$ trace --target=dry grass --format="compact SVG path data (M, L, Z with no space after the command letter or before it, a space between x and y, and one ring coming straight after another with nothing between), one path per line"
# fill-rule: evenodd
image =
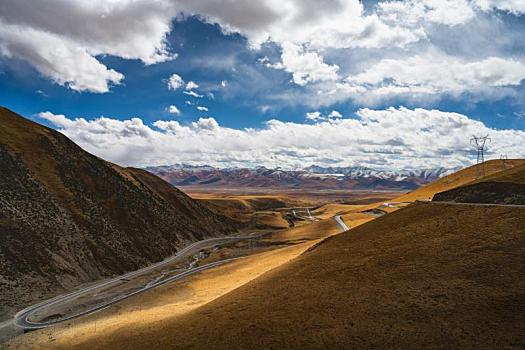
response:
M289 229L280 231L272 234L272 240L277 242L286 241L294 242L306 240L315 240L325 238L340 232L339 228L333 219L327 219L308 224L291 228Z
M337 202L352 204L368 204L380 201L386 201L399 196L402 191L375 191L365 190L303 189L301 188L293 189L265 187L241 188L227 188L221 187L204 189L190 186L180 188L192 197L199 199L236 198L247 198L276 197L286 201L290 206L321 205Z
M283 196L275 195L229 195L213 193L191 193L191 197L202 203L215 212L241 223L248 228L253 228L262 229L267 228L278 229L290 227L288 223L281 213L276 211L272 211L272 209L295 206L307 206L311 204L306 202L300 201Z
M475 165L461 170L453 174L444 177L428 185L424 186L398 198L393 199L393 201L400 202L410 202L418 200L430 200L437 193L446 191L470 183L479 179L480 177L480 168L484 165ZM489 177L490 175L498 173L505 169L501 160L491 160L484 163L485 171L485 176ZM507 169L513 167L523 165L525 164L525 160L521 159L506 160L506 165Z
M323 219L331 218L331 217L349 212L355 212L360 211L364 208L368 207L368 205L353 205L333 203L331 204L327 204L320 207L311 213L311 214ZM380 205L377 202L376 205Z
M491 181L496 182L505 182L510 183L525 184L525 160L521 160L523 164L512 167L508 166L507 165L508 169L497 173L492 174L481 179L475 181L472 183L487 182Z
M277 229L284 229L289 227L289 223L283 216L282 212L276 212L268 211L266 212L258 212L253 214L254 216L253 220L256 222L256 226L259 225L259 227L265 227Z
M290 206L303 206L310 205L311 203L290 198L283 195L249 195L239 194L235 195L227 194L201 193L188 193L192 198L208 202L215 203L218 205L228 206L243 210L250 210L254 211L275 208L280 208Z
M437 193L432 199L436 201L449 201L469 203L491 203L525 205L525 164L523 164L486 176L462 186L457 187L443 192Z
M66 348L107 349L111 339L115 336L119 337L143 334L166 325L168 321L188 313L245 284L270 270L291 260L303 252L317 241L305 243L258 254L199 274L183 281L170 284L132 298L99 313L52 328L36 331L14 339L7 347L17 349L50 348Z
M136 296L103 311L53 328L35 331L13 339L8 345L9 349L56 348L66 348L107 349L114 336L133 335L137 336L163 326L168 322L192 311L245 284L266 272L286 263L295 258L312 246L318 243L325 238L340 231L334 220L330 219L281 231L271 237L272 242L294 242L298 244L261 253L206 271L182 281L170 284Z
M525 328L525 281L523 277L525 262L525 215L522 209L492 208L477 208L423 204L409 207L348 232L328 239L314 249L207 304L193 311L135 333L126 331L114 332L106 337L98 336L97 341L79 344L86 348L137 349L164 348L197 349L267 349L271 348L324 349L372 348L433 349L521 349L525 347L523 332Z

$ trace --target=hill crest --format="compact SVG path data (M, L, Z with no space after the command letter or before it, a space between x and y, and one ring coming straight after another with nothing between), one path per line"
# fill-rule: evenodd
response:
M0 108L0 240L0 265L2 269L0 288L0 319L24 305L69 289L79 284L136 269L169 256L185 245L197 240L229 233L236 228L232 221L211 211L156 176L138 169L123 168L87 153L63 135L53 130L32 122L4 108Z

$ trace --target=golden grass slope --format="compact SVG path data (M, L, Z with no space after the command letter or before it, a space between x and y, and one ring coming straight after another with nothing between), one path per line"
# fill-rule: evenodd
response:
M280 195L246 195L240 194L232 195L228 195L216 193L190 193L190 196L217 213L239 222L247 227L259 229L271 228L276 229L288 228L289 224L283 213L274 210L274 209L287 207L304 206L310 205L310 203Z
M514 166L515 167L510 167L500 172L495 173L474 181L471 183L488 182L490 181L495 182L503 182L521 184L525 184L525 160L522 160L522 164Z
M492 175L513 167L525 165L525 159L511 159L506 161L505 169L501 160L491 160L487 161L483 164L477 164L466 168L452 174L439 179L434 182L394 199L395 202L410 202L418 200L430 200L436 193L446 191L470 183L479 179L481 173L479 168L484 166L485 170L484 173L487 178Z
M521 349L525 347L525 282L524 276L525 256L525 213L523 209L494 207L467 207L432 204L417 204L402 209L342 234L333 236L295 259L272 270L217 299L179 317L167 318L151 327L129 332L124 329L76 343L79 348L144 349L355 349L387 348L408 349ZM60 348L67 348L61 340L57 339Z
M150 332L159 327L163 327L169 321L187 314L204 305L224 295L258 277L264 273L291 260L306 250L314 242L308 242L301 244L287 247L283 249L265 252L206 271L182 281L163 286L143 294L138 295L103 311L59 326L32 332L14 339L5 346L9 349L111 349L114 338L133 337ZM133 344L128 344L126 348L133 349Z
M517 166L486 176L461 186L442 192L436 194L433 198L434 201L449 201L469 203L497 203L502 204L525 205L525 165L517 165Z
M491 349L498 348L525 348L523 333L525 326L525 282L523 277L525 262L525 211L515 208L477 208L430 204L421 204L408 207L320 243L322 239L339 232L332 219L278 232L273 239L293 241L309 240L302 244L258 255L220 268L127 301L123 304L71 324L32 333L12 342L13 348L48 348L125 349L129 348L236 349L297 348L303 349L392 348L414 349L463 348ZM479 173L475 165L394 200L409 201L431 197L435 193L475 181ZM319 209L319 215L327 218L340 213L349 226L354 227L374 219L360 211L372 206L328 205ZM486 174L497 174L503 169L499 160L485 163ZM507 167L525 165L523 160L507 161Z
M266 272L288 262L325 238L340 231L334 220L329 219L275 233L269 240L275 243L298 243L282 248L257 254L204 272L181 281L170 284L139 295L111 307L101 312L54 327L29 333L12 340L6 347L19 349L40 348L95 348L104 349L111 344L113 337L142 334L163 325L167 322L190 312L245 284Z

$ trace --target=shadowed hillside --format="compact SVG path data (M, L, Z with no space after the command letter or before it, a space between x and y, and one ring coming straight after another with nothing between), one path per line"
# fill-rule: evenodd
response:
M268 195L241 195L233 196L206 194L208 195L196 194L192 194L192 198L207 206L211 210L232 219L242 224L244 228L249 228L262 229L273 228L277 229L290 227L290 223L285 213L273 210L275 209L289 207L299 207L309 205L309 203L284 196Z
M212 212L183 193L150 173L136 169L124 169L85 152L62 134L27 120L4 108L0 109L0 320L22 306L85 282L135 269L166 257L190 242L213 236L223 235L233 230L230 220Z
M436 201L450 201L468 203L485 203L514 204L525 205L525 165L520 165L485 177L474 181L466 185L436 194L432 199Z
M506 171L517 166L525 165L525 159L510 159L505 161L505 165L501 160L489 160L482 164L477 164L466 168L452 174L443 177L427 185L421 187L411 192L399 197L393 200L401 202L403 201L430 200L437 193L445 191L465 185L482 178L483 169L486 177Z

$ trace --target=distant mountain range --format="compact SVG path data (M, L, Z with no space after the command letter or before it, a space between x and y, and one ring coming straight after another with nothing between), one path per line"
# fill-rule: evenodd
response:
M147 167L146 170L160 177L176 186L213 187L256 187L316 189L360 189L383 190L411 190L433 181L456 170L444 168L395 171L389 170L376 170L364 167L323 167L314 165L300 170L284 170L279 168L269 169L265 167L247 168L216 168L208 165L198 166L183 164L176 164L168 166Z

